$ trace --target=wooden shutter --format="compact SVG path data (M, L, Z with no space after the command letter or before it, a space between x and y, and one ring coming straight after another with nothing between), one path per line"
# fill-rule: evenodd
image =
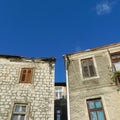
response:
M32 79L32 75L33 71L32 68L24 68L21 70L20 83L30 83Z

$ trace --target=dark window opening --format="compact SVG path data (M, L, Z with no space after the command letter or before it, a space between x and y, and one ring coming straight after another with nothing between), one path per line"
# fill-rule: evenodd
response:
M96 73L94 65L93 60L92 58L87 58L89 59L85 59L81 60L82 69L83 77L85 78L89 77L93 77L96 76Z

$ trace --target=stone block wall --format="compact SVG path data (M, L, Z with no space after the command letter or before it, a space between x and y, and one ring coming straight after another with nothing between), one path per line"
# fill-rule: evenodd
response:
M0 120L10 120L14 103L24 103L28 104L29 112L28 110L28 115L26 118L26 120L53 120L54 118L54 60L50 61L52 60L32 59L21 59L23 58L17 59L13 57L11 58L1 57L0 60ZM21 70L23 68L33 68L33 72L32 81L31 83L19 83Z

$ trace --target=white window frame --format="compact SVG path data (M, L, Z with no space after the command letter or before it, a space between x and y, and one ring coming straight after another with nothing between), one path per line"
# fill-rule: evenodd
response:
M95 57L94 55L90 55L92 56L89 56L85 57L87 56L80 58L79 57L79 62L80 70L81 78L83 81L86 80L96 79L100 77L99 76L96 62ZM81 60L86 59L88 59L91 58L93 59L94 69L95 67L96 76L84 78L83 76L82 65Z
M12 120L12 116L15 114L21 115L25 115L25 119L23 120L28 120L29 106L31 105L28 103L15 102L14 104L13 102L13 105L11 113L10 120ZM26 106L26 112L14 112L14 107L15 105L24 106ZM17 119L20 120L20 117Z
M63 88L59 89L56 89L55 92L55 98L57 99L61 99L63 95ZM56 96L56 92L57 94L59 96ZM61 92L61 97L60 95Z

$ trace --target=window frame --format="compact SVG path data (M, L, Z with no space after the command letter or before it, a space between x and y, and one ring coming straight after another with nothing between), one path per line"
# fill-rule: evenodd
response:
M14 104L13 102L13 107L12 108L10 120L12 120L12 116L15 115L20 115L18 116L25 115L25 119L23 120L28 120L29 106L31 104L27 103L15 102ZM24 112L19 112L21 111L15 112L14 111L15 105L24 106L26 106L26 111ZM20 120L20 117L17 119Z
M116 52L110 53L110 56L112 64L112 68L113 74L118 71L120 71L120 70L119 68L117 71L116 66L115 64L118 63L120 64L120 51L118 52ZM116 85L120 86L120 76L116 76L115 80L116 78ZM119 57L116 57L117 56ZM120 67L120 66L119 65L119 67Z
M61 87L56 89L55 90L55 99L62 99L63 97L63 93L64 95L63 90L63 88Z
M120 52L113 52L115 53L110 53L112 61L113 62L119 61L117 60L119 59L120 62L120 58L115 58L113 60L112 56L116 55L120 55Z
M87 56L84 57L84 56L78 59L79 60L80 72L81 77L82 81L88 80L95 79L99 78L98 69L97 68L97 64L95 58L95 56L93 55L88 55L90 56L85 57ZM91 58L92 58L94 67L96 74L96 76L86 77L83 76L82 65L81 60L87 59Z
M83 59L81 59L81 64L82 68L83 78L95 77L96 76L96 72L93 59L91 56L91 58ZM85 75L85 68L87 68L88 74L88 76ZM91 70L90 69L91 65L92 66L93 72L93 76ZM85 64L83 63L87 64L89 65L84 65ZM89 63L89 61L90 61L90 62ZM86 62L87 63L85 63L85 62ZM91 63L92 63L93 64L91 64Z
M89 114L89 119L92 120L90 114L90 112L95 112L96 113L97 119L98 120L98 116L97 112L100 111L102 111L103 112L104 120L107 120L106 117L104 108L102 98L100 97L98 98L87 99L86 101L88 114ZM89 108L89 104L88 103L92 101L94 104L95 108L91 109ZM101 107L100 108L96 108L95 102L97 101L100 101L101 105Z
M33 75L33 68L21 68L20 74L19 83L32 83ZM31 71L29 78L30 76L30 80L28 80L28 75L29 73L28 72L30 69ZM25 81L22 80L23 74L25 78L24 77ZM23 73L24 70L28 71L27 72L27 73Z

